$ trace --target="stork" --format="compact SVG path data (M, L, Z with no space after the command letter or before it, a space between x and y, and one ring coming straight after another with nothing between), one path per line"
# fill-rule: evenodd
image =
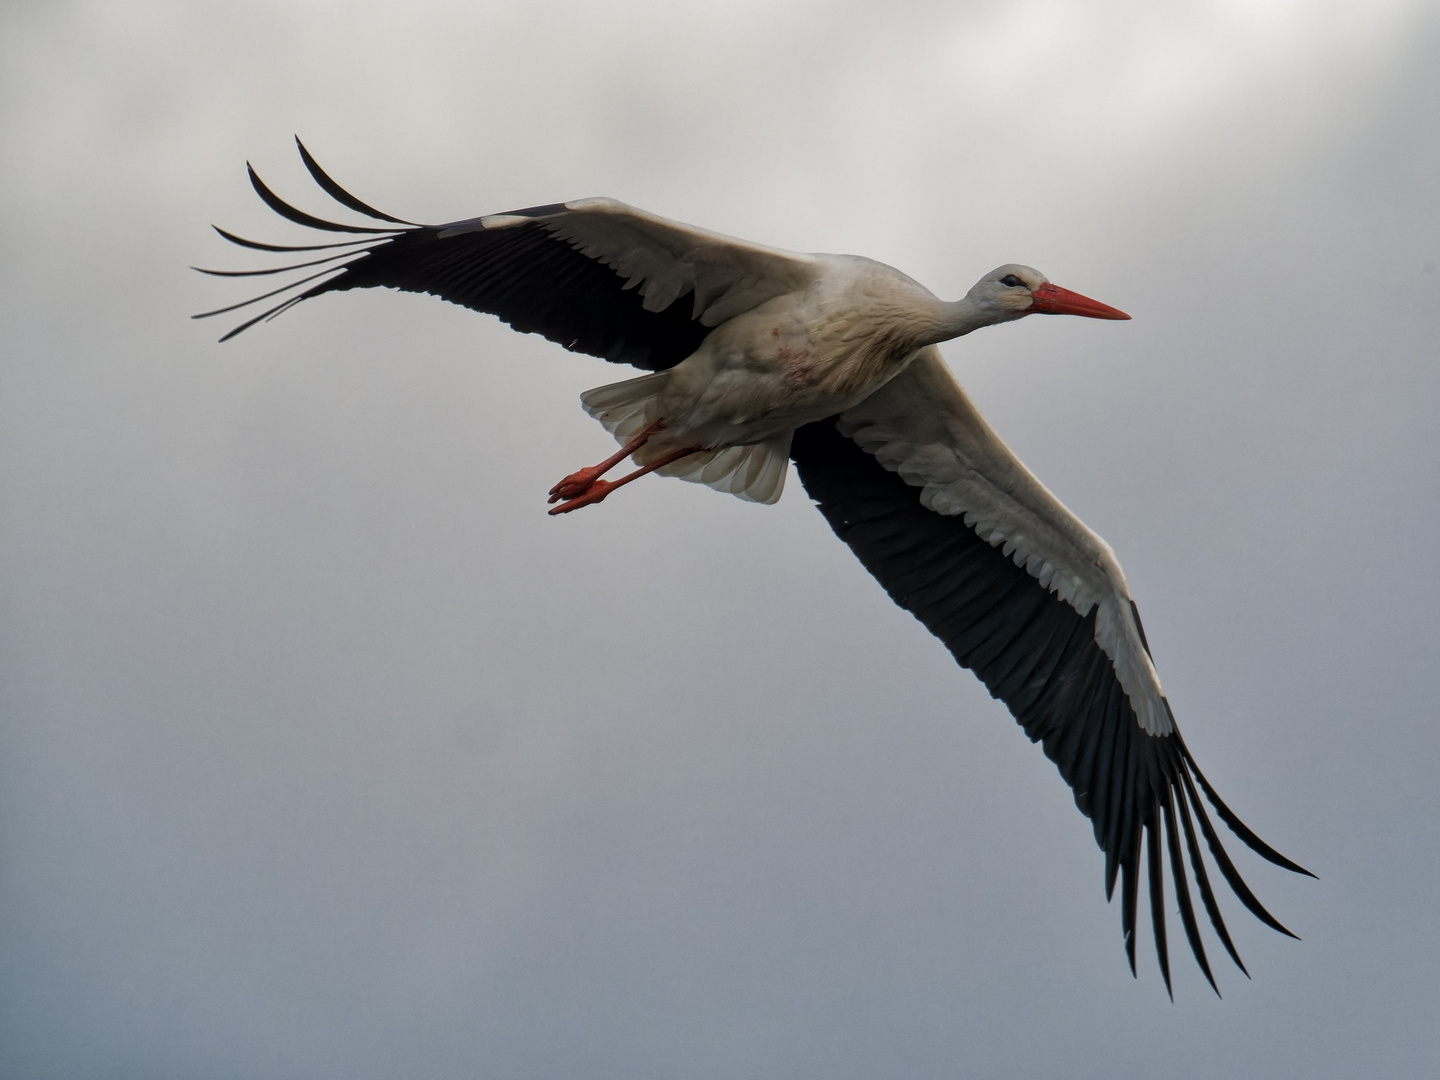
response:
M981 328L1041 313L1124 321L1128 314L1053 284L1031 267L1009 263L983 276L960 301L946 302L890 266L860 257L792 253L693 228L603 197L539 206L434 225L415 224L374 209L338 185L296 139L302 162L322 191L372 224L345 224L316 217L283 201L247 166L254 191L275 212L298 225L356 238L300 245L261 243L215 227L230 242L259 251L319 254L273 269L201 272L239 277L312 270L278 289L195 317L209 317L279 297L273 305L230 330L221 341L322 293L379 286L437 295L577 351L648 373L583 393L582 404L622 445L610 458L564 477L548 494L555 515L598 503L617 488L651 472L701 483L752 501L772 503L780 497L790 462L826 520L898 605L914 614L1009 710L1058 768L1103 853L1106 899L1120 883L1123 944L1134 975L1139 881L1145 875L1155 950L1167 993L1173 998L1166 926L1164 865L1168 861L1183 931L1199 968L1218 995L1188 884L1192 879L1219 943L1248 977L1219 908L1199 842L1243 906L1271 929L1295 937L1259 903L1233 864L1198 792L1235 836L1268 862L1313 877L1262 841L1221 800L1187 749L1153 663L1135 601L1114 552L1039 482L990 428L946 368L936 345ZM603 477L628 457L639 467L615 481Z

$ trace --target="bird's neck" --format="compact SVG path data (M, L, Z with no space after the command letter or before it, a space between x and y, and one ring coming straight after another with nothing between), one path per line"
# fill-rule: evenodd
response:
M935 344L962 336L996 321L993 312L983 308L968 297L951 302L932 299L917 313L916 328L919 332L921 346Z

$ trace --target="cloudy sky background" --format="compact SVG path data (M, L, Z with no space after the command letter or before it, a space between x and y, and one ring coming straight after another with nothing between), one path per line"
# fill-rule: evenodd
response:
M1440 646L1440 448L1440 9L1421 2L939 3L10 2L0 9L0 1030L5 1077L1155 1077L1423 1076L1440 1072ZM599 193L779 247L876 256L954 298L994 264L1019 260L1136 316L1130 324L1031 319L946 346L950 362L1004 438L1125 561L1170 698L1202 767L1246 821L1321 879L1299 880L1241 852L1241 871L1302 943L1279 938L1221 897L1254 981L1220 964L1221 1002L1182 955L1170 1005L1143 932L1139 982L1131 980L1089 827L1050 764L983 689L861 570L795 484L769 509L674 481L645 481L596 510L550 520L543 494L559 476L609 451L576 395L624 373L430 298L376 292L325 298L219 347L220 324L186 316L240 298L245 286L190 274L186 265L258 265L208 232L209 221L275 242L305 242L248 191L243 161L304 207L328 209L292 152L292 131L361 199L426 222Z

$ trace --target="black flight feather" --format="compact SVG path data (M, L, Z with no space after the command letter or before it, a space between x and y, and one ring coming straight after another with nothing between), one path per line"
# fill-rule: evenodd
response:
M297 224L326 231L371 234L384 234L395 230L348 225L326 221L298 209L280 199L261 179L251 165L247 161L247 172L253 188L264 202L279 215Z
M339 203L366 216L404 226L413 226L415 223L400 219L378 210L361 201L340 186L322 169L298 137L295 135L295 143L304 165L317 184L329 195Z
M1164 893L1159 836L1160 823L1157 816L1151 818L1146 825L1148 879L1148 890L1152 920L1152 926L1158 961L1167 993L1173 1002L1173 993L1169 964L1167 936L1165 926Z
M353 247L374 242L368 238L322 244L306 245L277 245L248 240L212 224L213 229L227 240L239 246L257 250L280 252L310 251L344 247Z

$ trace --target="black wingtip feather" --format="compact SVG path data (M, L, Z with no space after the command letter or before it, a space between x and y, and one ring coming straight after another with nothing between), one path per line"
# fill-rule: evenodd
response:
M397 230L347 225L326 221L298 209L283 201L263 182L251 165L247 162L247 170L252 186L261 199L274 211L281 216L297 224L325 231L367 234L383 234L392 233Z
M304 165L318 185L335 200L350 209L375 219L391 222L399 225L417 227L415 223L394 217L378 210L363 202L344 189L325 172L296 135L295 142Z
M311 275L246 300L224 307L192 315L191 319L203 319L243 308L329 274L346 269L343 267L329 267ZM308 295L313 290L306 290Z
M221 343L229 340L259 322L271 320L289 308L309 297L310 291L291 297L253 317L229 331L218 340Z
M212 276L236 277L265 276L320 265L351 257L359 253L353 251L345 251L314 260L277 267L261 269L233 271L209 269L191 265L192 270Z
M1148 874L1148 889L1152 920L1152 928L1159 967L1170 1001L1174 1001L1168 954L1168 941L1165 925L1164 891L1158 815L1145 824Z
M1316 879L1316 875L1277 852L1262 840L1239 819L1218 796L1194 761L1185 744L1176 732L1176 738L1181 752L1193 773L1218 815L1231 831L1249 847L1267 861L1296 873Z
M1250 976L1231 939L1222 916L1205 868L1189 807L1189 801L1198 797L1189 778L1185 773L1182 762L1182 774L1183 785L1177 801L1191 866L1205 907L1213 928L1232 960L1246 977Z
M233 328L218 339L218 343L224 343L259 322L264 320L272 314L277 313L291 302L287 300L249 319Z
M1221 996L1209 964L1201 939L1198 925L1185 876L1185 869L1179 842L1179 833L1174 806L1173 788L1169 788L1162 804L1165 826L1167 847L1178 904L1187 941L1198 964L1217 997Z
M1136 955L1136 939L1138 896L1138 855L1140 839L1140 832L1137 827L1132 834L1134 838L1127 855L1122 864L1122 927L1126 952L1132 977L1138 978Z
M211 228L231 243L250 249L277 252L294 252L319 250L368 244L374 242L367 238L323 244L305 245L281 245L265 243L249 240L232 233L218 226L212 224Z
M1227 882L1245 907L1256 917L1276 931L1298 940L1298 936L1287 929L1267 911L1254 895L1239 874L1221 843L1218 834L1211 823L1202 803L1197 799L1193 803L1201 829L1217 865Z

